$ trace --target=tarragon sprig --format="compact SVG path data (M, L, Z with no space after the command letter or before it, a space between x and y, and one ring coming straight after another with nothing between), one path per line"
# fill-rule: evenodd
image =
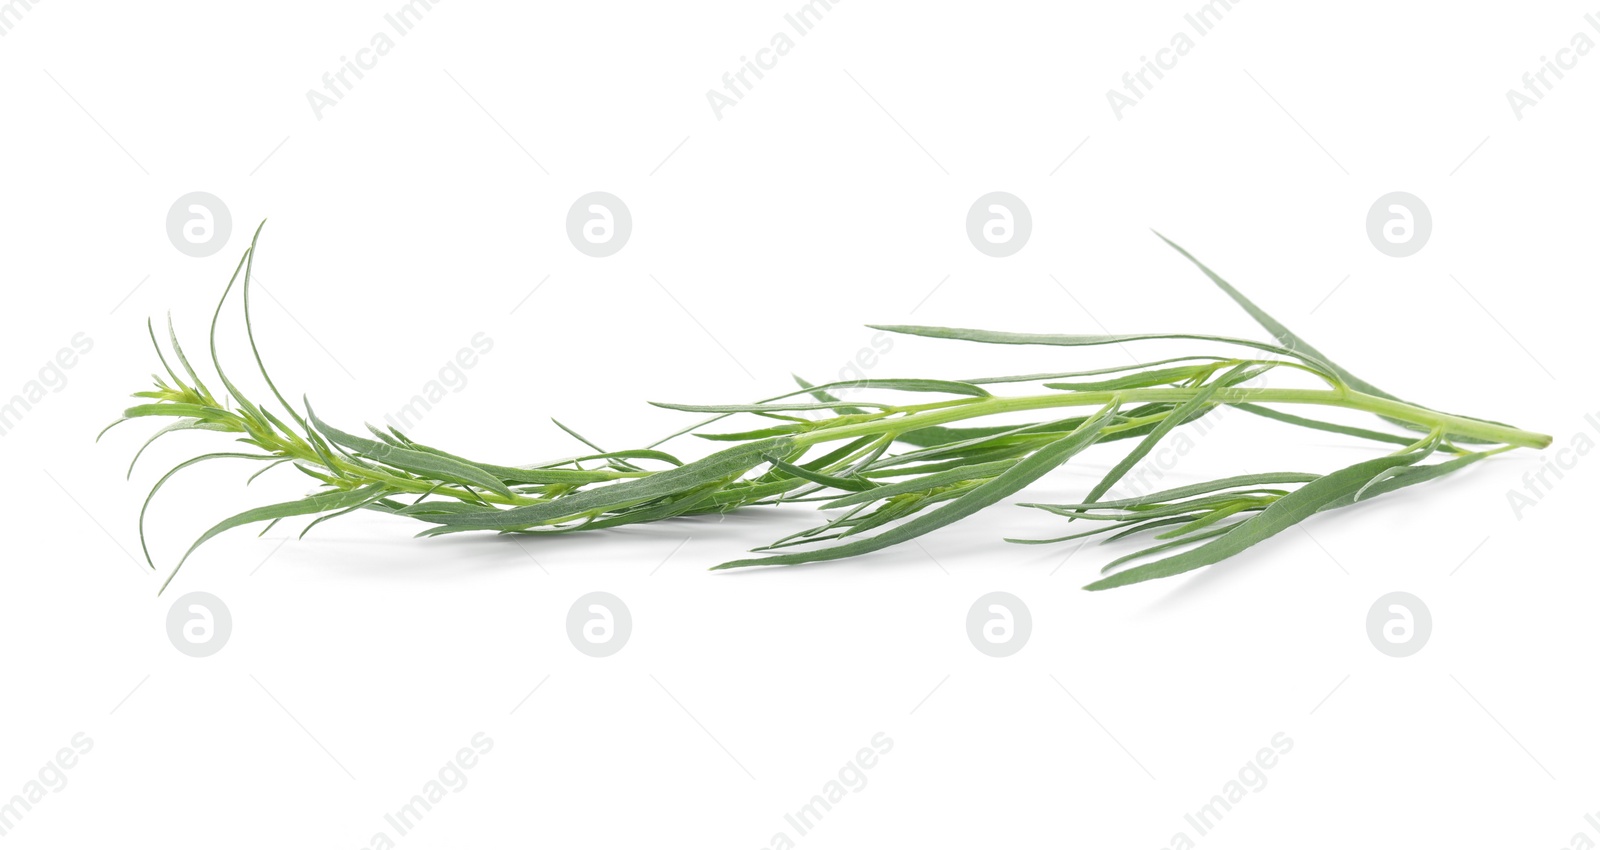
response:
M150 324L150 335L165 373L118 419L171 418L135 455L169 432L197 429L232 433L249 450L209 452L182 462L156 480L139 514L140 543L153 570L144 527L150 501L180 471L211 460L242 459L270 468L289 467L316 481L304 498L248 509L211 526L177 562L162 590L201 544L235 526L313 516L306 528L358 510L378 511L426 523L419 537L481 530L532 537L791 503L808 503L826 512L825 521L715 569L798 564L854 557L906 542L1006 500L1093 445L1126 441L1132 448L1075 503L1029 506L1093 528L1052 538L1014 542L1051 543L1102 534L1113 540L1141 536L1153 544L1110 562L1094 591L1179 574L1234 556L1308 517L1433 479L1516 447L1544 448L1551 438L1505 424L1441 412L1391 396L1336 365L1176 245L1172 244L1272 335L1273 342L1191 333L1060 335L894 325L872 326L888 332L979 343L1076 347L1181 339L1205 346L1205 353L1110 368L968 379L875 379L814 385L798 379L799 389L748 405L659 405L712 417L638 450L604 451L575 433L590 452L537 465L509 466L479 462L418 443L396 429L368 428L369 437L344 431L320 419L308 401L292 405L266 372L250 320L250 285L259 227L216 307L209 336L212 365L226 398L218 399L191 366L168 319L168 347L180 368L174 370ZM1287 424L1392 446L1388 453L1327 473L1284 472L1234 476L1130 499L1105 499L1115 484L1174 430L1224 405ZM237 284L252 357L275 404L255 404L224 372L216 347L219 318ZM1283 410L1283 406L1339 408L1373 414L1382 429L1350 426ZM690 434L729 446L687 463L659 446ZM704 430L733 415L757 417L762 427L722 432ZM841 401L832 391L845 389L882 391L884 399ZM1299 377L1305 386L1267 386L1276 375ZM1035 392L995 394L1014 385L1033 385ZM1035 421L1008 421L1033 411Z

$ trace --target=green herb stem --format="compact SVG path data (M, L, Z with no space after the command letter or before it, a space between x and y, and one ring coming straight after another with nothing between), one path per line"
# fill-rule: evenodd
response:
M895 419L845 424L795 435L796 442L803 445L876 434L893 434L980 417L1017 412L1080 406L1101 406L1114 403L1182 403L1195 397L1202 389L1156 387L1111 391L1094 391L964 399ZM1353 390L1274 388L1218 388L1210 396L1215 404L1256 403L1282 403L1332 406L1361 411L1408 422L1429 430L1440 429L1445 435L1521 447L1540 449L1550 446L1551 436L1491 422L1446 414L1423 407Z

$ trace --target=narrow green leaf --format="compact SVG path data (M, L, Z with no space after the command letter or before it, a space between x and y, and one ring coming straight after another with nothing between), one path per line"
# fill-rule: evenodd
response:
M1449 475L1495 454L1491 451L1467 454L1436 464L1398 468L1388 477L1371 482L1361 494L1361 501L1367 501L1380 495ZM1357 494L1353 493L1330 503L1324 510L1330 510L1349 506L1355 503Z
M792 476L844 491L864 491L876 489L877 485L870 481L857 477L846 477L831 475L792 464L774 456L768 456L766 460L777 469Z
M294 459L289 457L282 457L274 460L266 464L260 469L250 475L246 480L246 486L250 485L259 477L274 468L282 464L293 462Z
M1262 417L1302 427L1347 435L1392 444L1409 445L1415 442L1415 437L1387 433L1302 417L1259 405L1248 403L1238 403L1230 406Z
M260 418L259 409L231 381L222 367L217 348L217 333L223 308L227 304L227 299L251 255L251 250L246 250L229 281L218 300L211 323L209 337L210 354L213 367L226 390L237 404L250 416Z
M381 485L367 485L354 490L330 492L312 495L299 500L258 507L235 515L218 523L198 538L191 546L158 591L164 591L194 551L203 544L224 531L255 522L338 510L367 501L373 492L383 489Z
M654 406L666 409L689 412L716 413L722 414L780 412L822 410L831 410L833 405L824 402L820 403L791 402L713 405L698 405L663 402L649 402ZM861 402L860 404L886 409L893 408L893 405L871 402Z
M303 428L309 430L309 426L279 390L269 373L262 358L255 338L250 303L253 261L260 235L266 223L263 219L252 236L250 246L245 255L245 270L241 290L242 311L247 341L258 370L269 389L285 410Z
M1309 473L1284 472L1239 475L1165 490L1127 499L1097 502L1092 505L1084 503L1058 505L1026 504L1025 507L1045 508L1082 509L1091 507L1108 508L1127 508L1141 505L1163 503L1237 487L1248 487L1264 484L1279 484L1304 483L1315 480L1320 476Z
M1234 358L1205 355L1189 355L1139 363L1113 366L1081 371L1048 373L1037 373L995 377L973 378L966 379L967 383L980 385L1002 383L1018 383L1056 380L1141 371L1145 371L1175 363L1188 363L1195 364L1209 362L1219 363L1228 361Z
M1134 373L1105 380L1085 382L1049 382L1044 384L1045 388L1072 391L1103 391L1150 387L1177 383L1208 375L1223 364L1207 364L1199 366L1175 367Z
M175 386L181 389L185 385L168 363L154 332L152 319L147 318L147 330L149 338L161 364L168 376L172 378ZM160 377L154 376L158 385L162 384Z
M1320 363L1351 388L1364 393L1394 400L1398 399L1340 367L1314 347L1256 305L1231 285L1181 247L1158 232L1158 237L1192 263L1237 304L1286 348L1304 355Z
M170 311L167 315L168 334L170 343L177 359L201 396L210 398L211 394L190 363L179 341ZM161 359L165 367L165 358Z
M142 504L138 517L137 526L142 551L151 570L157 569L149 551L145 530L145 518L150 505L157 494L173 476L184 469L209 460L227 458L262 460L271 460L271 456L248 453L226 452L218 452L194 457L180 463L161 476L148 492Z
M807 425L796 423L789 423L772 427L736 432L710 433L695 433L697 437L711 441L733 442L794 434L807 430Z
M1161 333L1079 335L1048 334L906 325L868 325L872 328L889 332L933 338L1010 345L1095 346L1147 340L1200 340L1240 346L1295 358L1318 371L1333 374L1328 366L1315 356L1302 351L1252 340L1207 334Z
M1183 537L1191 533L1207 527L1242 511L1261 509L1270 502L1240 500L1218 507L1177 528L1155 535L1156 540L1164 540Z
M811 388L813 393L819 390L840 389L883 389L897 391L923 393L941 393L977 397L987 397L991 395L986 389L968 382L930 379L864 379L853 381L842 381Z
M1224 535L1239 523L1235 523L1214 528L1208 528L1181 538L1168 540L1116 558L1101 567L1102 574L1111 572L1121 565L1138 560L1161 551L1166 551Z
M383 489L377 489L367 499L345 508L320 515L305 526L298 535L298 539L304 539L311 530L320 524L371 506L375 503L385 499L390 492Z
M637 471L640 467L632 463L625 457L614 456L599 446L560 421L552 418L552 423L569 435L590 448L601 456L606 456L608 463L618 468ZM674 460L674 465L681 465L681 463Z
M175 417L215 421L226 415L226 412L219 409L197 404L181 402L163 402L137 405L125 409L123 415L128 419L151 416Z
M125 478L130 479L133 471L139 459L148 448L162 436L177 431L201 429L206 430L222 431L231 430L224 426L195 419L182 419L165 426L157 431L145 441L135 453L128 467Z
M426 521L431 521L427 517L440 514L454 514L481 511L481 505L447 499L423 501L397 507L382 506L374 508L398 516L415 518Z

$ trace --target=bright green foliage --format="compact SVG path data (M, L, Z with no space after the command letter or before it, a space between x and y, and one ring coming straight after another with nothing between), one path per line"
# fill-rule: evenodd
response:
M979 343L1078 346L1175 339L1202 344L1208 353L1088 371L966 379L879 379L815 386L797 378L800 389L752 404L660 406L715 416L639 450L605 452L566 427L591 453L535 466L512 467L474 461L417 443L393 428L359 436L325 423L307 403L297 409L277 388L263 365L250 322L250 274L257 245L253 240L218 304L211 328L211 362L226 396L219 400L199 377L169 326L168 345L181 371L173 368L150 326L164 373L120 419L171 417L135 454L170 432L195 429L233 433L250 451L212 452L185 461L158 479L139 515L141 545L149 500L180 470L217 458L249 459L268 469L286 465L314 479L316 489L302 499L247 510L216 524L192 545L166 582L201 543L232 527L299 516L315 517L307 528L356 510L380 511L427 524L419 537L478 530L527 535L563 533L802 501L834 513L818 526L777 540L754 557L724 563L716 569L808 563L857 556L914 539L1008 498L1095 444L1130 441L1131 449L1075 504L1029 506L1092 526L1087 530L1029 543L1052 543L1104 534L1111 540L1144 535L1153 545L1111 562L1089 589L1103 589L1174 575L1223 561L1311 516L1444 475L1514 447L1545 447L1550 438L1490 421L1446 414L1397 399L1340 368L1195 260L1198 267L1275 338L1271 343L1201 334L1050 335L912 326L874 326L899 333ZM1290 472L1235 476L1131 499L1105 500L1115 484L1177 427L1230 405L1280 423L1401 447L1326 474ZM237 283L251 352L278 411L249 400L223 370L216 353L217 319ZM1280 405L1338 407L1372 414L1410 434L1354 427L1282 411ZM725 446L689 463L657 447L690 434ZM733 415L765 419L763 426L722 433L703 429ZM844 388L901 394L893 399L841 401L829 391ZM990 386L1036 384L1033 394L995 395ZM1265 377L1280 374L1314 386L1266 386ZM1012 421L1030 410L1051 412L1037 422ZM1003 424L952 426L985 417Z

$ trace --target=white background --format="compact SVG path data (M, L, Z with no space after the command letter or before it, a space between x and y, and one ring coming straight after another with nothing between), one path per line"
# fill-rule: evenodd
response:
M1518 519L1506 497L1556 452L1519 452L1358 510L1318 518L1231 562L1184 578L1094 595L1079 590L1119 548L1011 547L1002 536L1061 533L1050 517L1005 505L907 547L854 561L737 575L704 569L809 524L802 506L519 545L489 536L416 542L403 520L354 515L295 541L298 525L226 535L201 550L162 598L155 587L188 542L222 515L304 492L291 472L242 488L245 467L219 464L176 480L150 512L155 574L141 564L135 520L146 488L180 458L230 445L218 434L175 435L122 478L144 423L92 440L157 366L142 324L170 310L195 357L220 288L263 217L256 329L279 384L346 428L396 410L479 331L495 346L412 435L476 458L513 464L575 453L552 415L610 448L646 443L688 421L644 401L739 402L786 390L790 373L832 379L872 340L864 322L915 322L1054 332L1177 330L1260 335L1244 316L1147 230L1174 237L1346 367L1405 398L1551 433L1561 448L1594 431L1595 137L1600 58L1584 57L1519 121L1504 94L1589 25L1579 2L1510 6L1238 4L1120 121L1105 98L1201 4L839 4L719 121L705 95L781 29L794 3L641 4L439 3L319 120L305 95L385 27L391 3L147 4L46 0L10 16L1 42L4 325L0 398L19 391L78 332L93 349L4 438L0 799L18 793L81 731L94 745L4 838L19 847L119 845L156 835L165 846L365 847L382 831L403 846L768 846L780 831L804 848L900 845L1170 847L1181 831L1201 846L1564 846L1600 836L1592 659L1597 576L1589 536L1600 459L1584 458ZM1233 415L1163 474L1163 486L1270 467L1325 470L1373 453L1373 447ZM1124 351L984 348L904 338L867 371L878 377L963 377L1125 363ZM564 634L567 607L594 589L618 594L633 612L632 642L609 659L578 654ZM975 652L963 625L972 601L995 589L1021 596L1034 616L1031 642L1005 660ZM965 237L967 207L988 191L1012 191L1032 210L1032 240L1005 260L981 255ZM1432 640L1406 660L1379 654L1364 631L1372 601L1395 589L1418 594L1433 612ZM1410 259L1385 257L1366 238L1367 208L1389 191L1414 192L1433 212L1432 240ZM164 633L171 602L198 589L225 599L234 620L230 643L206 660L179 654ZM563 226L574 198L612 191L632 209L632 240L605 260L575 251ZM204 260L180 254L164 232L168 207L192 190L221 197L234 220L227 246ZM494 747L409 835L384 823L479 731ZM785 823L880 731L894 746L807 836ZM1207 836L1185 822L1281 732L1294 746ZM1027 493L1034 499L1078 496L1117 456L1097 448ZM234 324L222 354L246 374Z

